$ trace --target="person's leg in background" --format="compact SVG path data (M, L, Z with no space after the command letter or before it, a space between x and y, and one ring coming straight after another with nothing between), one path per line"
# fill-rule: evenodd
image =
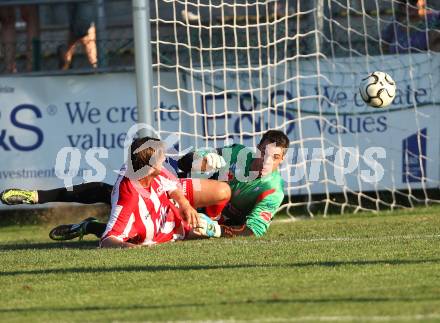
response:
M3 46L5 60L6 70L7 73L17 73L15 58L16 60L16 33L15 24L16 20L15 13L15 6L5 6L1 7L0 14L1 31L1 35Z
M94 23L94 19L93 8L87 3L75 3L70 5L69 14L69 39L67 49L64 55L64 64L62 69L66 70L70 67L77 43L80 42L84 47L88 61L93 68L97 68L97 57L96 34L96 29Z
M96 29L94 24L93 25L93 22L88 30L87 35L80 39L80 41L83 45L85 49L88 61L93 68L97 68L97 56L96 35Z

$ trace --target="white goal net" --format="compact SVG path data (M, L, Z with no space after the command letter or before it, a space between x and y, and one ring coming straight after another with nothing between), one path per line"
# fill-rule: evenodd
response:
M254 147L267 129L282 129L292 141L282 169L287 201L282 208L292 215L296 206L310 214L367 210L392 209L436 202L440 178L439 149L440 55L440 19L434 1L419 1L373 0L254 0L250 1L190 0L155 0L151 5L153 64L157 108L155 112L156 125L163 136L174 133L179 135L179 152L189 147L220 147L234 142ZM383 71L391 74L397 85L397 93L392 105L383 109L372 109L361 100L358 87L360 80L373 71ZM174 100L174 105L164 104Z

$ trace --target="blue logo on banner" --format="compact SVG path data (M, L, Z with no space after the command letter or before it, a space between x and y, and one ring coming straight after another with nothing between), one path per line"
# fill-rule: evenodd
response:
M423 177L427 177L426 168L426 160L427 128L425 128L420 131L404 139L402 143L402 181L405 183L417 182L421 182Z
M33 118L21 115L22 111L32 112L35 116L34 118L38 119L42 119L42 112L38 107L30 104L21 104L12 109L9 121L6 122L2 121L2 125L8 125L7 129L0 129L0 150L9 151L13 150L22 151L31 151L39 148L43 144L44 136L42 129L34 125ZM25 144L21 142L21 137L29 136L31 134L35 137L35 141L31 144ZM7 135L13 127L23 131L18 135Z

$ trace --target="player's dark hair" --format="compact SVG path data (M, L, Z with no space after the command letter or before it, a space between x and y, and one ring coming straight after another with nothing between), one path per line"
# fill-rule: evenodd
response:
M152 166L152 164L155 164L155 159L165 153L165 148L164 144L160 139L151 137L141 137L143 138L138 138L133 141L130 147L130 156L132 164L133 170L137 171L141 169L147 165Z
M263 135L260 141L260 144L264 142L264 141L268 141L271 143L275 143L277 147L281 147L285 149L283 150L286 151L289 146L290 142L289 139L285 133L281 131L277 130L269 130Z

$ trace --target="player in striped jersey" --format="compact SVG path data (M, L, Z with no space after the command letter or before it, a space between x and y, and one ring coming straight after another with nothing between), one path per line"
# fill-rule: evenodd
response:
M163 155L157 147L160 142L156 141L156 149L144 149L136 154L132 153L139 148L144 140L136 140L131 147L132 155L133 171L139 171L142 167L147 166L146 174L137 180L125 176L126 168L119 176L113 188L111 196L112 210L105 231L101 238L101 247L132 247L138 245L147 245L181 239L185 237L183 222L176 214L169 199L174 193L174 198L183 200L181 192L178 190L177 183L167 178L166 173L162 171ZM153 164L152 151L159 155L159 159ZM192 221L191 217L195 213L190 211L187 220Z
M162 141L146 137L141 139L136 139L130 147L131 155L126 169L122 172L113 188L111 199L112 205L111 213L104 232L101 237L101 247L133 247L139 245L149 245L203 235L207 235L207 222L200 220L197 211L193 208L194 200L190 190L186 190L186 195L179 187L180 183L190 185L190 179L183 179L179 182L161 166L165 160L165 148ZM220 183L215 181L204 182L211 185L220 189ZM217 236L220 236L220 229L217 224L212 229L217 229ZM171 198L179 205L180 212L172 202ZM192 226L197 227L195 232ZM205 227L201 226L203 221Z
M101 237L101 247L132 247L140 245L149 245L203 235L206 236L207 227L203 228L197 212L191 205L180 188L177 181L170 176L169 172L163 169L162 165L165 160L164 147L161 141L146 137L135 140L131 146L131 157L128 164L128 168L122 172L113 188L111 199L112 207L110 217L105 230ZM179 205L180 213L170 199L171 198ZM217 236L221 235L218 225L213 228L217 228ZM213 182L212 185L218 186L219 182ZM191 227L197 227L196 234Z

